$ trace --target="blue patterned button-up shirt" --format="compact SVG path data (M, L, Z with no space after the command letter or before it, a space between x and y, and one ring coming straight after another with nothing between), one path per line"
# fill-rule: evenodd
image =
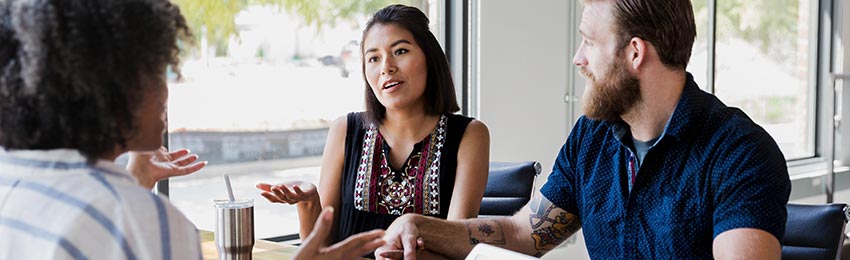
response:
M789 198L791 186L784 158L776 143L766 132L739 109L726 106L714 96L699 89L689 73L686 85L675 110L658 141L651 147L636 174L633 189L629 191L628 163L633 151L627 147L631 137L624 122L612 123L580 118L560 151L548 181L540 192L556 206L580 217L589 255L595 259L629 259L646 258L653 259L712 258L712 243L714 238L725 231L740 228L753 228L767 231L781 241L786 219L786 204Z

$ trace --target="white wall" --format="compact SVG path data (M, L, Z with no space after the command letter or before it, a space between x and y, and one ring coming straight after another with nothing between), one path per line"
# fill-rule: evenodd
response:
M535 160L542 164L543 172L538 179L538 188L547 178L553 163L574 122L573 110L565 101L565 97L574 87L576 71L571 62L575 44L576 18L575 1L551 0L539 0L534 2L507 0L473 0L473 8L477 8L477 28L473 29L472 44L478 43L472 74L479 76L473 80L472 95L477 97L478 104L477 109L472 109L473 114L488 125L491 135L491 161L514 161ZM545 258L563 259L566 255L571 259L588 259L582 237L576 236L571 245L550 254Z
M567 51L566 6L568 1L558 0L537 1L532 4L524 1L502 0L479 1L479 64L478 83L478 117L489 126L491 134L491 161L535 160L541 162L545 173L550 172L552 163L569 130L568 125L567 104L562 100L568 87L566 75L571 51Z

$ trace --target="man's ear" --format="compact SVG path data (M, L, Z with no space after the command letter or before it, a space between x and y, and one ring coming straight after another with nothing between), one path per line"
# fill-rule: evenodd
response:
M642 39L637 37L632 37L626 49L627 60L630 66L634 70L638 70L643 64L646 61L649 49L647 45L648 43Z

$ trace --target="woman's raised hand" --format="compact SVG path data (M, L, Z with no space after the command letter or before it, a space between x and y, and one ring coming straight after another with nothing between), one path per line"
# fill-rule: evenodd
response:
M296 204L303 201L310 201L318 196L317 189L315 185L311 183L302 181L289 181L291 182L286 182L275 185L264 183L257 184L256 187L262 191L261 195L271 202L292 204Z

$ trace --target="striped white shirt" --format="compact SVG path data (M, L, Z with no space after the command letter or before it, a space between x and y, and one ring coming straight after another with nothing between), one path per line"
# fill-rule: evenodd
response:
M201 259L201 251L198 231L194 225L165 198L157 195L137 184L137 180L127 171L111 162L103 160L97 162L94 166L87 164L85 158L77 150L63 149L40 151L4 151L0 146L0 259Z

